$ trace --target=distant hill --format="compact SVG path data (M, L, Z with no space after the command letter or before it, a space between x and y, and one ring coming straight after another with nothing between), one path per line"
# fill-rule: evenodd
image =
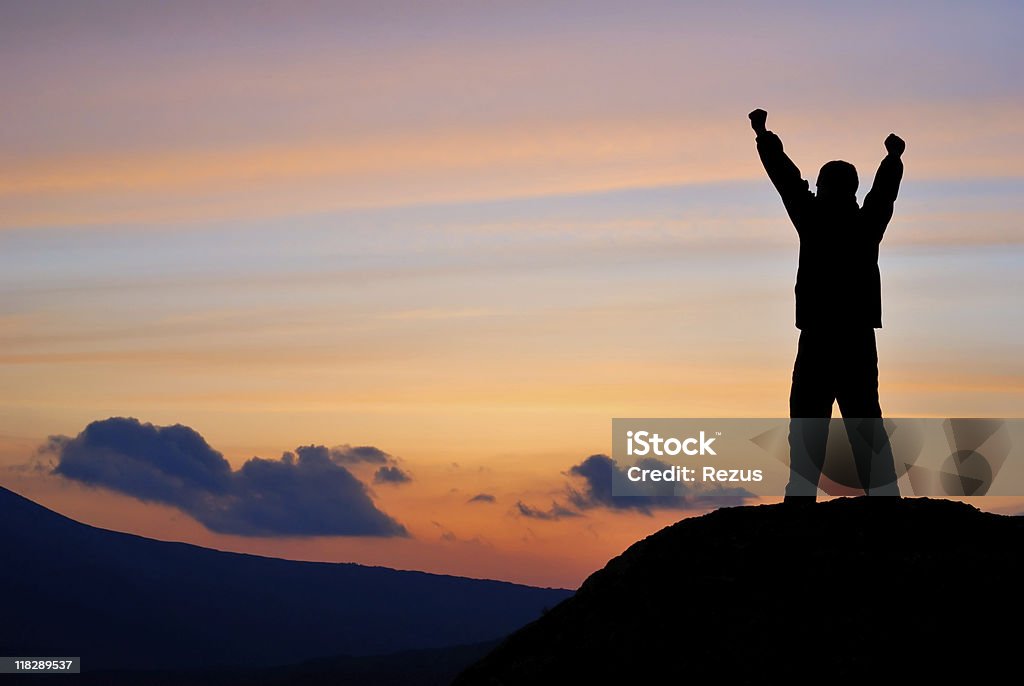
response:
M0 487L0 655L81 655L84 669L189 669L215 666L252 667L287 664L330 655L359 656L460 646L501 638L571 595L568 590L536 588L509 583L348 564L301 562L217 551L186 544L158 541L83 525ZM349 666L359 661L337 658Z
M588 578L574 596L512 635L455 681L456 686L487 684L686 683L886 683L896 676L918 683L964 678L964 683L989 683L1020 668L1019 628L1024 618L1024 518L988 514L959 502L926 499L850 498L797 507L778 505L728 508L682 521L640 541Z

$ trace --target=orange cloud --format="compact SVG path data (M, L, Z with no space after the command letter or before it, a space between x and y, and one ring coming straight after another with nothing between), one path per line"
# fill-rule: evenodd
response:
M744 128L743 112L731 122L689 113L677 119L582 120L531 125L365 135L253 146L141 151L131 154L21 161L0 171L1 227L73 224L181 222L279 216L355 208L547 195L760 178L750 132ZM891 129L903 130L910 143L907 155L908 175L916 179L1024 176L1024 154L1009 142L1021 139L1022 106L1011 102L968 107L952 104L872 109L857 120L857 129L837 131L836 123L818 116L783 115L773 120L793 156L812 180L820 163L841 156L872 172L882 154L881 139ZM950 139L949 127L957 129L958 137Z

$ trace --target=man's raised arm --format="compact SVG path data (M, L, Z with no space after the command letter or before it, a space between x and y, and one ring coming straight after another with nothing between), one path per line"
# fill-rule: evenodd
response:
M763 165L770 179L780 195L787 212L798 231L802 229L802 219L807 204L814 196L809 190L809 183L802 177L799 169L784 151L781 139L774 133L766 129L767 111L760 109L756 109L748 114L753 129L757 135L756 140L758 152Z
M903 164L901 158L906 146L904 141L894 134L890 134L884 142L888 154L882 161L876 173L872 186L863 203L863 211L877 232L877 240L881 240L894 211L894 203L896 199L903 173Z

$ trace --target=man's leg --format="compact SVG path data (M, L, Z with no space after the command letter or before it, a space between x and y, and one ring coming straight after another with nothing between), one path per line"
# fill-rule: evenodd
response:
M883 422L878 393L878 363L875 333L872 328L852 331L844 335L841 358L843 366L838 376L837 399L854 456L857 470L862 486L868 495L900 495L891 447Z
M793 374L790 398L790 423L789 434L790 456L790 478L785 491L786 499L791 501L814 500L824 462L830 417L835 394L828 363L831 354L829 337L824 331L801 331Z

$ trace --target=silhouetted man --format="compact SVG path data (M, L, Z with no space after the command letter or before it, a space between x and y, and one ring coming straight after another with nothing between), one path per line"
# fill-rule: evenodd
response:
M861 485L869 495L899 495L890 447L884 430L878 396L877 353L874 328L881 328L881 294L878 261L879 244L893 213L903 171L904 141L892 133L883 142L887 151L861 208L857 203L858 176L854 165L844 161L830 161L819 170L816 195L785 151L779 137L765 127L767 112L759 109L749 113L759 156L799 235L800 249L796 288L796 326L801 330L793 374L790 401L790 480L786 490L786 500L814 500L823 465L833 401L838 401L853 451Z

